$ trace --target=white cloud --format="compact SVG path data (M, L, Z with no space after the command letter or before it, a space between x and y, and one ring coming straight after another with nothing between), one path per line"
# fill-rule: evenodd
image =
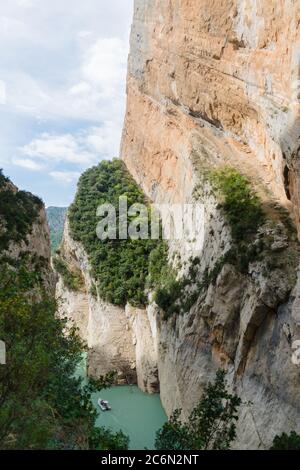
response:
M80 173L78 172L58 171L52 171L51 173L50 171L50 176L59 182L62 183L68 184L73 182L73 181L78 179L80 177Z
M6 99L7 98L6 91L6 83L4 81L0 80L0 105L5 105L6 103Z
M125 97L127 58L129 46L128 36L132 13L133 0L63 0L52 0L48 2L37 0L12 0L1 3L0 22L0 106L1 119L0 142L2 151L0 157L4 167L10 166L10 174L14 179L14 170L19 183L39 194L48 202L52 178L66 184L77 177L78 173L103 159L118 156L125 106ZM17 167L32 171L40 171L40 178L32 178L32 187L28 187L28 174L24 170L24 180ZM64 193L71 199L71 188ZM54 200L57 191L55 185Z
M31 171L42 171L44 168L44 166L39 164L36 162L32 160L24 158L14 158L12 161L13 164L20 167L27 169Z
M107 98L115 95L121 87L123 89L125 83L127 62L128 47L127 42L123 41L119 38L112 38L102 38L97 40L97 42L90 47L85 54L83 61L82 72L83 76L89 83L94 84L99 92L101 97Z
M5 77L10 84L10 98L8 103L14 112L28 114L35 118L51 120L63 120L67 119L97 123L107 119L115 120L121 128L125 105L125 93L128 47L127 40L113 37L98 39L83 50L80 56L80 61L77 68L69 71L62 84L47 82L43 79L35 77L22 70L15 70L8 73L4 71Z
M110 159L116 157L118 157L119 153L120 142L121 136L121 130L119 126L114 122L107 121L103 123L102 127L95 127L90 129L86 136L86 145L93 149L97 153L98 157Z
M34 0L18 0L18 5L22 7L29 8L27 7L32 7L34 4Z
M78 95L88 93L91 91L91 86L86 82L81 82L76 85L73 86L70 90L70 94L74 95Z
M44 133L39 138L35 139L30 143L21 149L21 153L28 157L35 159L39 159L48 163L49 164L65 162L63 163L70 163L83 166L91 164L95 159L95 155L84 148L84 141L80 136L76 137L70 134L58 135L51 135Z
M92 35L94 33L91 31L87 30L83 30L78 32L78 36L81 38L86 38Z
M77 169L81 170L104 159L110 159L118 156L119 150L121 128L114 122L108 121L103 123L101 127L90 127L74 134L70 134L52 135L47 133L43 133L28 144L20 148L18 157L13 158L11 162L15 165L30 169L30 165L33 170L43 170L46 168L54 170L58 165L65 164L72 165Z

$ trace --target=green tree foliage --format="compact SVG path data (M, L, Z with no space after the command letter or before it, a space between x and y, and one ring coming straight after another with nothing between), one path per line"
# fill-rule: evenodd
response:
M25 191L18 191L12 184L9 179L2 174L2 170L0 170L0 198L1 202L0 207L0 251L6 250L8 247L10 242L19 242L26 239L26 235L30 233L33 223L37 218L42 207L42 201L37 197Z
M119 197L127 196L128 208L135 203L147 204L145 197L120 160L102 161L98 166L87 170L80 178L75 200L69 211L70 227L74 238L82 243L88 255L92 269L92 274L96 282L100 296L107 301L119 305L125 305L128 301L134 305L144 305L147 301L145 290L148 273L148 263L151 252L156 247L158 242L150 239L144 240L135 240L131 239L123 240L118 239L101 241L97 236L96 229L99 219L96 215L98 206L108 203L112 204L117 210L117 227L119 222Z
M89 440L89 449L94 450L128 450L129 440L128 436L124 435L122 431L116 432L118 433L113 433L109 430L102 427L94 430L92 435Z
M258 228L262 223L264 219L264 215L262 209L260 200L253 191L249 182L246 178L233 168L227 167L226 167L211 173L211 180L215 189L219 191L223 199L222 204L226 217L230 226L233 239L237 242L245 241L252 235L256 233Z
M66 262L58 255L54 255L53 260L53 266L56 272L60 274L64 283L65 287L71 291L78 291L83 285L83 280L80 272L74 272L70 270Z
M181 309L179 302L183 295L184 294L183 283L176 280L176 271L168 264L168 247L166 241L162 241L151 251L149 258L149 273L147 283L148 287L154 290L154 299L157 304L164 312L164 319L168 318L175 313L180 313Z
M203 396L199 403L194 409L185 423L180 420L181 410L176 410L170 419L157 434L156 439L156 449L161 450L228 450L236 435L237 412L242 400L239 397L228 392L225 380L225 372L219 369L214 383L209 383L204 391Z
M75 328L70 328L67 336L65 332L67 321L57 317L55 301L45 291L41 285L38 273L29 272L25 266L16 269L6 264L2 264L0 272L0 338L5 342L7 351L6 365L0 365L0 449L33 449L48 448L58 449L119 448L126 448L127 440L123 434L113 434L108 431L95 429L97 413L91 402L91 393L108 386L114 381L113 373L98 381L90 380L86 383L76 372L82 357L83 345L79 339Z
M270 450L300 450L300 435L299 435L294 431L293 431L289 434L284 433L274 438L273 444Z
M50 229L50 233L51 249L53 253L58 249L62 239L65 219L67 210L67 208L63 207L48 207L46 210L47 217Z
M0 449L86 449L91 448L124 449L128 444L127 438L121 433L114 434L107 430L94 428L97 413L91 401L91 394L114 383L114 374L110 374L100 380L85 380L79 377L77 371L82 358L84 347L77 334L76 329L68 326L67 319L59 318L56 314L56 301L46 292L43 282L49 270L48 260L38 256L34 253L23 251L17 259L11 259L6 253L2 254L0 261L0 338L6 344L6 364L0 366ZM8 179L0 171L0 250L8 248L10 242L17 244L26 239L43 206L40 200L28 193L17 190Z

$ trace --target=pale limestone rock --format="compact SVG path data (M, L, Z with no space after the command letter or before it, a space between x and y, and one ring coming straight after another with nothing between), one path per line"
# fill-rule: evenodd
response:
M145 309L138 309L133 307L128 304L125 309L125 313L130 322L134 337L134 341L136 357L137 383L140 389L151 394L159 391L157 359L157 352L155 348L155 344L151 329L151 327L147 312Z
M203 170L226 164L235 167L249 178L264 203L283 206L292 212L296 223L300 229L299 150L300 142L299 91L300 39L300 2L290 0L286 2L238 0L228 1L211 0L170 2L135 0L135 11L131 37L127 90L127 108L121 148L122 157L131 173L149 197L157 204L192 202L196 191L205 207L203 229L200 246L192 246L187 241L170 243L171 254L178 251L185 267L181 270L180 275L187 271L189 256L201 256L200 272L211 269L232 244L229 230L215 199L203 177ZM299 432L300 410L298 397L300 389L299 368L291 362L291 340L300 339L300 281L296 274L296 267L299 262L299 246L282 232L280 224L264 225L260 236L270 242L261 259L250 264L249 272L241 274L230 264L224 266L215 284L202 293L190 312L162 323L156 314L151 322L158 348L158 368L162 401L168 415L176 408L182 408L185 417L199 399L204 387L220 366L227 368L229 384L245 401L240 413L237 448L268 448L276 434L294 429Z
M66 219L63 239L60 249L61 255L68 264L70 269L79 270L84 280L84 286L77 292L72 292L66 289L60 277L57 286L57 296L59 300L60 314L65 315L78 327L81 338L85 341L88 347L88 373L92 376L99 377L113 370L117 370L119 383L138 383L141 389L150 393L156 392L158 388L157 356L155 342L150 329L155 327L152 319L152 327L146 310L138 309L127 305L125 309L105 302L98 296L94 297L91 292L93 281L91 277L87 254L81 244L73 240L70 233L68 217Z

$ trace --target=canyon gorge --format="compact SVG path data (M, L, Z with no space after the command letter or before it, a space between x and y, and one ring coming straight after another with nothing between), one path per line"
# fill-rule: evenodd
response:
M293 342L300 339L300 194L299 189L300 161L299 157L300 139L300 5L298 0L277 1L223 0L135 0L127 81L127 106L120 153L122 161L147 198L157 204L201 204L204 208L200 244L188 239L169 241L169 263L179 262L178 280L189 275L193 301L183 313L165 317L150 291L146 306L116 305L101 298L91 271L89 255L80 240L73 236L68 216L59 255L80 281L78 289L68 289L61 275L56 288L61 310L74 320L88 346L88 373L97 378L113 369L117 370L119 383L135 383L147 393L160 393L163 406L169 416L178 408L187 416L199 400L204 387L220 368L225 368L230 388L242 398L238 424L237 439L233 447L239 449L268 449L276 434L293 430L300 432L300 407L298 397L300 386L299 366L292 362ZM221 194L210 175L219 175L224 179L229 175L241 175L249 184L260 202L264 218L253 233L235 235Z

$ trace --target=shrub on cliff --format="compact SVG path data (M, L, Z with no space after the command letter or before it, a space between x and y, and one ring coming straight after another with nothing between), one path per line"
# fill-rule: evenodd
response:
M242 400L239 397L228 392L225 380L225 372L219 369L214 383L209 383L205 389L202 398L199 403L194 409L185 423L180 420L181 410L176 410L166 424L157 433L155 445L157 450L228 450L236 435L237 412Z
M293 431L289 434L284 433L279 436L276 436L274 439L273 444L270 450L300 450L300 435Z
M56 272L60 275L65 286L65 287L71 291L78 291L83 284L83 281L80 272L76 273L70 270L67 264L59 255L55 255L53 258L53 266Z
M213 186L220 194L222 198L221 204L231 229L233 239L237 242L246 241L248 237L256 233L258 228L262 223L264 219L264 215L262 210L261 203L259 199L252 189L248 180L235 169L229 167L225 167L211 173L211 181Z

